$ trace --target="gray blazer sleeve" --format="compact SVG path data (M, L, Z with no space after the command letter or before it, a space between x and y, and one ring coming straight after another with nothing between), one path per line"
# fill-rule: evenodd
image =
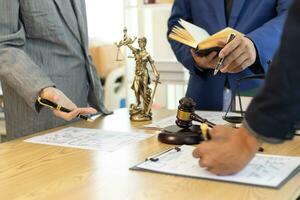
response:
M35 109L35 104L38 94L40 90L46 87L55 85L47 75L42 71L40 67L35 64L29 56L25 53L24 48L26 44L25 30L19 16L19 0L0 0L0 61L0 79L14 89L24 100L32 109Z

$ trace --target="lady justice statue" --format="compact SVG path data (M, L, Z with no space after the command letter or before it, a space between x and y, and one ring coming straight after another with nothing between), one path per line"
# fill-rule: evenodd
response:
M133 83L130 89L133 89L136 99L136 104L130 104L130 119L133 121L147 121L152 119L151 106L152 106L157 86L160 82L158 81L160 76L149 53L146 50L147 39L144 37L138 39L139 49L132 46L137 38L135 36L133 39L127 36L127 28L125 27L123 31L124 35L123 39L115 45L119 48L123 46L127 46L131 51L134 57L136 65L135 71L135 75ZM155 77L154 83L155 83L153 91L149 86L151 83L151 81L147 66L149 62L152 70Z

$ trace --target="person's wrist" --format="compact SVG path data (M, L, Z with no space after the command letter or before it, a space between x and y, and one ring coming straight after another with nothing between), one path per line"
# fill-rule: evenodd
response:
M212 68L210 67L204 66L197 64L197 67L201 70L208 70Z
M206 70L211 68L208 66L203 65L205 64L198 62L194 57L193 59L197 68L201 69L202 70Z
M202 71L206 71L211 69L211 67L208 67L196 62L194 59L195 65L195 66L198 70Z
M250 38L246 37L243 37L246 39L250 50L249 49L251 57L251 62L252 62L250 66L254 64L257 59L257 50L255 44Z
M54 87L48 87L44 88L40 91L39 96L42 98L47 99L51 101L56 102L58 98L57 91L58 90Z
M205 64L198 59L200 57L196 54L195 50L191 49L191 59L192 63L194 66L196 68L201 71L207 70L211 68L210 67L205 65Z
M262 144L262 141L260 140L252 134L244 127L243 126L239 128L238 134L242 134L240 135L242 136L244 141L245 141L246 148L248 149L249 153L253 153L252 154L256 153L259 148Z

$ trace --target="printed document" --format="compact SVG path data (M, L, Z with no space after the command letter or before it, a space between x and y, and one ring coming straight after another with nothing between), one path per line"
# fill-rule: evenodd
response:
M109 131L94 129L80 128L71 127L43 135L30 138L24 141L27 142L41 144L52 145L77 148L93 150L100 150L108 152L112 152L121 148L122 147L135 143L148 138L154 135L149 134L121 132Z

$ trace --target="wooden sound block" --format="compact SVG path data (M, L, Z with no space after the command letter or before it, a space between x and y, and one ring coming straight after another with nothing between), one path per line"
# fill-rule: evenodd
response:
M158 140L163 143L178 145L182 145L185 144L189 145L198 144L205 139L203 138L200 127L198 125L194 125L188 129L182 129L175 125L171 125L173 126L169 126L162 130L162 131L158 136Z

